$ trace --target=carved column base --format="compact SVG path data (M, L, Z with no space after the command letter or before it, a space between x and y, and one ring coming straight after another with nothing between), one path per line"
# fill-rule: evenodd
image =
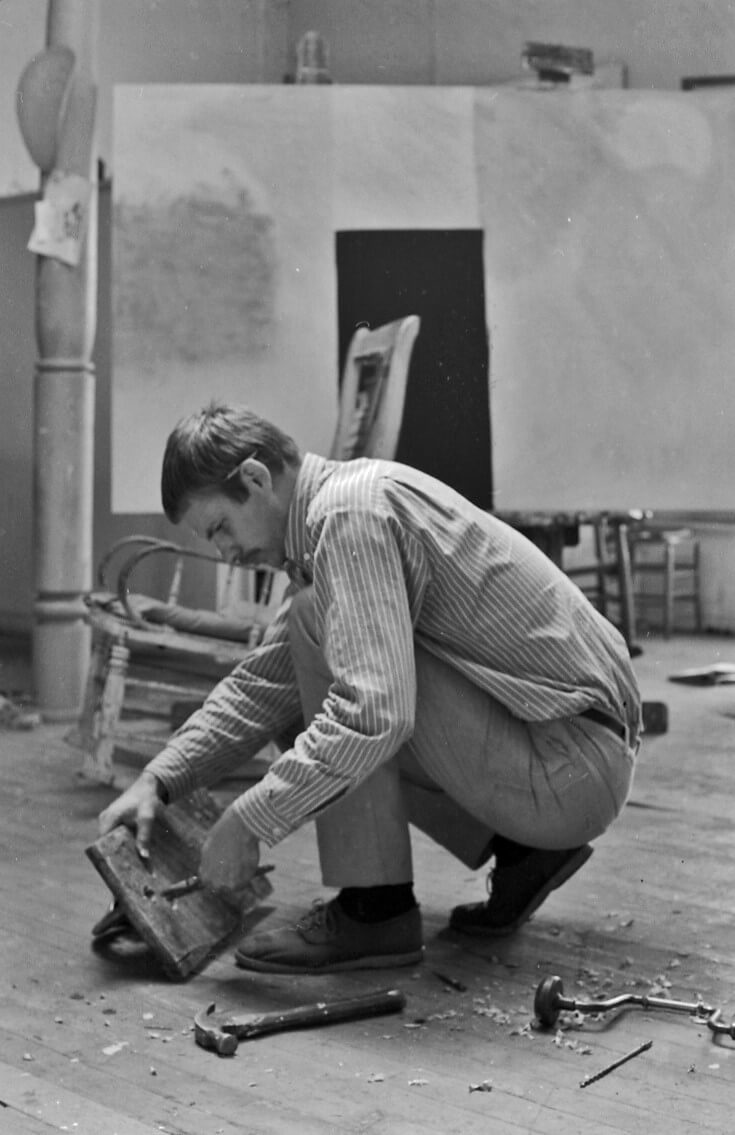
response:
M80 710L90 657L91 635L86 619L87 609L82 597L40 596L34 604L33 653L33 682L35 702L47 722L63 722L76 720Z

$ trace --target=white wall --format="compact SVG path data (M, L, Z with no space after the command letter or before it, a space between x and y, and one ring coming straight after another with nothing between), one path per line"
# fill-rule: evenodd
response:
M316 27L330 40L333 74L339 83L484 85L505 82L519 76L522 42L532 39L590 47L599 63L612 57L627 64L630 87L676 90L681 76L735 71L735 0L302 0L100 0L99 82L99 153L110 166L112 151L112 86L119 82L280 82L287 71L293 72L295 45L303 31ZM15 92L22 67L44 45L47 0L0 0L0 195L37 190L38 176L26 154L16 123ZM12 455L0 518L0 533L15 532L19 513L30 499L32 430L27 407L35 354L28 321L14 321L2 326L0 389L0 452ZM12 580L0 566L0 608L28 619L31 564L15 561L29 550L24 528L14 554ZM107 483L110 456L104 430L97 454L98 483ZM105 358L98 365L98 391L107 408ZM18 277L4 248L6 280ZM19 269L28 278L27 254L17 250Z
M222 82L226 83L281 82L286 66L289 0L99 0L98 78L99 100L97 116L98 152L109 167L111 161L113 88L116 83L185 82ZM45 47L48 0L0 0L0 196L37 189L38 173L27 154L16 124L15 101L18 79L28 61Z
M0 9L0 196L36 191L39 181L38 171L31 161L19 132L16 113L16 92L19 78L25 65L44 46L47 0L5 0Z

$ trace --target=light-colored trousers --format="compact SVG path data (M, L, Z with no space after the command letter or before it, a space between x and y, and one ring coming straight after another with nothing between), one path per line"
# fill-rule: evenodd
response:
M417 696L414 732L409 743L351 792L315 819L323 883L331 887L362 887L409 882L414 878L409 827L412 823L470 867L479 867L489 857L491 837L496 833L528 846L550 849L574 848L601 835L620 812L631 789L635 757L627 742L605 726L579 716L538 723L522 721L466 677L416 645ZM289 618L290 643L306 724L320 711L332 680L317 636L312 587L295 594Z

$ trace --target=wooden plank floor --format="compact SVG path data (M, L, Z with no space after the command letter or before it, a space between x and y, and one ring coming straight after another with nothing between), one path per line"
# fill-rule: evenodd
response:
M426 924L426 956L423 965L403 970L305 979L245 974L226 955L186 984L169 982L144 956L111 961L90 950L90 928L108 907L109 894L82 851L96 836L96 817L113 793L78 780L79 754L65 745L60 726L0 735L1 839L5 864L0 880L2 985L0 1028L0 1132L19 1135L66 1131L82 1135L242 1135L385 1133L591 1135L726 1132L731 1126L735 1041L713 1039L708 1029L685 1015L629 1009L612 1020L568 1019L564 1031L541 1032L532 1027L534 989L543 977L559 973L569 997L663 990L675 998L720 1004L728 1021L735 1015L735 928L732 919L735 686L693 689L666 681L672 669L735 659L735 639L708 637L649 640L636 664L646 698L669 703L670 732L644 740L632 801L583 871L552 897L516 937L500 942L464 941L442 933L452 904L483 896L483 876L470 873L422 838L416 837L417 891ZM194 1046L193 1013L213 1000L222 1008L263 1010L388 986L401 988L409 1001L403 1015L243 1041L233 1059L221 1059ZM276 866L269 926L294 918L320 890L312 829L303 829L267 855ZM581 1080L646 1040L654 1041L649 1051L584 1090ZM18 687L20 680L0 671L0 688Z

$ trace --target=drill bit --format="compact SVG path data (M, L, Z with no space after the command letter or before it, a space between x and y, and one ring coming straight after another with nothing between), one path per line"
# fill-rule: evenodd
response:
M645 1042L596 1073L587 1077L578 1085L583 1088L599 1080L625 1063L643 1053L651 1048L654 1041L650 1040Z

